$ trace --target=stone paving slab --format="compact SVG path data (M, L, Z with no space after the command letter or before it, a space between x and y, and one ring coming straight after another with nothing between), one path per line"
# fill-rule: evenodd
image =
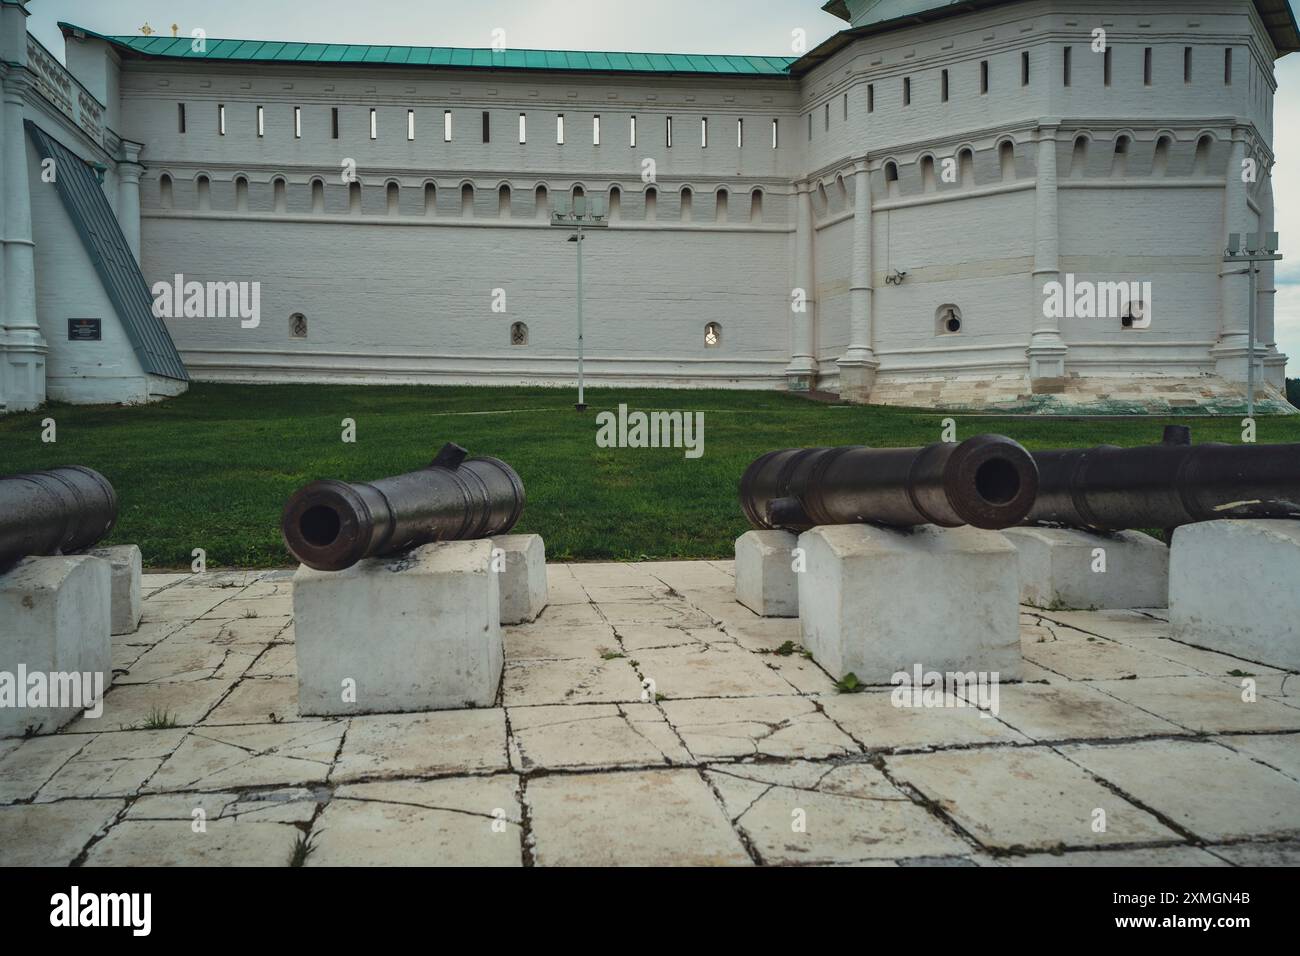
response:
M649 703L631 704L592 704L579 707L563 706L512 707L506 710L510 726L511 764L521 770L560 769L688 764L693 760L660 709Z
M197 728L186 737L148 782L145 789L155 792L182 790L219 790L231 787L257 787L323 783L329 775L346 725L341 720L305 723L263 724Z
M815 700L794 696L738 699L700 699L663 702L663 710L690 752L700 759L743 758L759 756L790 758L796 757L821 758L858 753L861 748L820 711Z
M87 843L116 820L125 805L121 800L82 799L54 803L0 807L0 867L31 866L66 866L78 859Z
M871 750L926 750L938 747L998 743L1030 744L1030 739L999 719L982 713L976 707L966 706L951 693L944 695L945 708L895 707L891 691L869 690L853 694L830 694L819 696L818 703L825 714L864 748ZM1009 688L1002 688L1004 695Z
M490 777L352 784L339 787L318 822L319 836L306 860L307 866L522 866L522 825L517 778L511 774Z
M99 718L84 716L59 733L0 741L0 864L484 865L659 864L913 866L1300 865L1300 676L1171 639L1163 608L1089 612L1021 609L1024 683L1000 685L984 714L966 696L946 692L927 706L898 706L888 688L848 694L802 650L798 619L763 619L734 601L734 562L549 564L550 604L535 622L503 629L507 663L497 705L479 709L327 719L298 717L290 571L144 575L145 620L135 633L114 638L116 676Z
M1037 747L956 751L885 758L886 769L891 777L912 785L982 845L992 849L1093 848L1110 844L1136 844L1182 840L1181 835L1160 822L1154 815L1128 802L1094 780L1085 770L1048 748ZM1104 831L1094 828L1101 819L1097 811L1104 811Z
M530 814L533 858L538 865L652 866L745 865L752 861L712 791L697 771L688 769L658 770L545 776L529 782L524 798Z
M791 764L754 764L714 765L706 774L733 823L741 829L764 863L779 864L845 863L894 858L959 856L972 848L923 807L911 801L878 770L866 763L831 766L797 761Z
M240 866L272 867L289 865L301 831L292 825L219 819L206 821L202 832L195 832L192 821L124 821L116 825L105 837L90 848L85 860L85 866L208 866L237 860Z
M343 783L370 778L425 777L463 773L480 773L508 769L505 713L501 708L449 711L420 714L372 715L352 718L331 776L331 782Z
M1178 741L1111 745L1071 745L1060 748L1063 755L1197 837L1211 842L1263 837L1276 838L1300 836L1300 783L1269 767L1212 742Z
M1243 689L1209 677L1195 676L1181 679L1163 678L1096 682L1093 686L1118 699L1123 700L1196 733L1209 733L1227 731L1267 731L1300 730L1300 711L1263 697L1252 700L1243 699Z

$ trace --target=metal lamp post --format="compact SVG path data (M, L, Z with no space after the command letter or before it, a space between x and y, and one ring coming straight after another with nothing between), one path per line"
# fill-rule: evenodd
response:
M1247 266L1243 271L1249 275L1249 287L1247 368L1247 417L1253 418L1254 408L1256 325L1257 317L1257 262L1282 260L1283 256L1276 251L1279 245L1277 232L1247 234L1230 233L1223 260L1226 263L1246 262Z
M567 240L576 244L577 252L577 275L576 298L578 361L578 399L574 408L581 413L586 409L584 385L583 280L582 246L585 229L608 227L600 199L588 199L584 196L573 197L572 208L568 207L567 196L558 199L550 221L551 226L569 229L572 233Z

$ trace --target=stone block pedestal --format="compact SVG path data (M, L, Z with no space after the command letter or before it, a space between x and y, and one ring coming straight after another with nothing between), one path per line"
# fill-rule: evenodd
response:
M307 715L403 712L491 706L495 701L504 663L500 605L501 584L491 567L493 543L483 540L432 543L395 557L366 559L340 572L317 571L302 565L293 577L293 598L300 713Z
M1167 606L1168 601L1169 548L1161 542L1141 532L1094 533L1075 529L1044 527L1014 527L1002 532L1018 551L1021 603L1049 609L1108 609Z
M86 554L103 559L109 563L111 571L111 634L118 635L133 633L138 627L142 614L142 559L139 547L135 545L123 545L93 549Z
M87 555L24 558L0 578L0 737L21 736L34 730L49 734L77 717L84 709L101 700L113 677L110 626L110 570L107 561ZM46 689L39 700L33 694L43 684Z
M1228 519L1185 525L1175 530L1170 550L1169 612L1173 639L1278 668L1300 671L1300 521L1283 519Z
M763 617L797 617L799 613L797 574L793 569L793 551L797 544L797 536L793 533L781 530L751 530L741 535L735 542L736 600Z
M967 527L945 529L927 525L898 531L866 525L819 526L800 535L797 544L806 552L807 570L797 575L802 643L824 669L837 678L852 672L863 684L888 684L895 673L920 667L925 671L998 673L1000 680L1018 680L1022 672L1018 619L1019 586L1015 548L1000 533Z
M548 586L543 538L536 534L500 535L491 539L493 550L502 552L494 555L493 569L497 574L500 586L500 623L504 625L522 623L534 620L548 604Z

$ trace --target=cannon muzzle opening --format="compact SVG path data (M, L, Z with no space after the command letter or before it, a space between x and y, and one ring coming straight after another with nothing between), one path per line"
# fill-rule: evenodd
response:
M1002 529L1022 522L1032 507L1038 490L1038 471L1031 454L1011 439L996 435L980 435L957 444L939 442L919 448L875 449L859 446L781 450L767 453L750 464L740 482L741 505L753 526L801 531L819 525L861 523L907 526L929 523L949 527L967 524L986 529Z
M961 522L982 529L1001 529L1021 523L1032 508L1038 490L1038 472L1031 455L1019 444L1002 436L984 435L966 440L955 447L944 468L944 482L946 502Z

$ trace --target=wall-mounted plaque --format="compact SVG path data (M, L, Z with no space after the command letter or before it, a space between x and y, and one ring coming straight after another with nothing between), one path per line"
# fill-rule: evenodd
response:
M69 318L68 323L68 341L100 341L102 337L102 320L98 318Z

